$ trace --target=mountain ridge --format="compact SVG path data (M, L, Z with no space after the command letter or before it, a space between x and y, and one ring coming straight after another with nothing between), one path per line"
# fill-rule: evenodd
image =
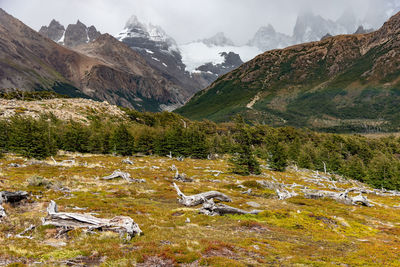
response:
M396 89L400 72L399 60L395 56L399 50L399 36L400 12L387 22L377 31L368 34L342 35L328 38L322 41L308 43L292 46L284 49L268 51L222 77L209 87L195 95L186 105L176 112L193 119L205 118L217 121L224 121L236 114L243 114L247 119L278 125L289 125L327 130L361 130L365 123L368 129L397 128L400 122L390 112L398 109L393 100L398 98ZM373 109L368 107L374 104L378 104ZM389 103L387 107L381 107L385 103ZM390 95L389 99L385 94Z
M90 42L75 46L73 50L60 45L48 38L41 35L1 9L0 24L0 44L2 49L0 55L0 87L4 90L8 88L17 88L28 91L35 90L51 90L74 97L83 97L98 100L106 100L110 103L142 110L158 111L181 105L190 95L176 89L175 85L170 82L145 62L140 55L122 43L107 34L100 38L104 43ZM120 52L126 55L126 61L117 61L105 54L113 52L117 57ZM128 64L129 59L134 63Z

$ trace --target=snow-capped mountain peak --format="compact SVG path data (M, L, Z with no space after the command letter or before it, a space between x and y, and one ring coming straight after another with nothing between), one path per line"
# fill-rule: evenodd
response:
M163 47L163 50L174 51L178 52L179 50L177 45L174 39L167 35L165 31L159 26L151 24L147 24L140 22L137 16L133 15L127 22L124 29L120 33L116 35L116 38L121 41L128 38L136 38L142 41L146 40L158 44L159 47Z

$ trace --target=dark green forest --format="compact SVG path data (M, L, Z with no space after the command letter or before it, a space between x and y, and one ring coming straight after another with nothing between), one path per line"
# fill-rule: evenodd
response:
M153 154L164 156L171 152L173 156L180 156L203 159L216 154L222 155L229 154L233 172L243 175L260 174L260 164L264 164L277 171L284 171L287 166L292 165L302 168L324 171L324 163L328 171L367 183L377 188L400 189L400 137L369 138L359 135L346 135L319 133L290 127L274 128L263 125L248 125L240 117L231 123L217 124L209 121L193 122L173 113L142 113L127 109L128 120L119 118L104 120L99 117L91 118L90 125L74 121L62 121L49 114L42 115L39 119L17 116L7 120L0 120L0 147L2 153L11 152L30 158L43 159L55 154L60 150L83 153L112 154L127 156L139 153L149 155Z
M292 165L302 168L323 171L325 165L328 172L337 174L364 182L376 188L400 189L400 138L392 136L380 138L370 138L359 135L346 135L319 133L304 129L299 129L291 127L275 128L263 125L248 125L239 117L232 123L217 124L209 121L196 122L190 121L174 113L142 113L132 110L125 109L128 119L117 118L105 120L100 117L92 117L89 124L73 121L61 121L51 114L44 114L38 119L16 116L6 120L0 120L0 147L1 153L13 152L28 158L43 159L55 154L60 150L83 153L112 154L127 156L138 154L166 156L171 152L174 157L179 156L204 159L211 155L229 155L233 172L243 175L260 174L260 163L276 171L284 171L287 166Z

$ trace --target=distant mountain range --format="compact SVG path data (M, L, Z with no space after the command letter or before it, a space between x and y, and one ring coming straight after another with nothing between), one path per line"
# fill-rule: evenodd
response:
M182 55L182 60L189 72L198 72L199 66L211 63L215 65L221 62L220 52L233 52L239 55L244 62L252 59L257 55L269 50L280 49L294 45L309 42L318 41L325 37L333 36L342 34L365 33L371 32L375 29L379 28L396 10L400 10L400 7L396 1L389 0L382 4L382 8L376 11L373 15L369 14L366 19L358 19L351 10L347 10L335 21L324 18L311 12L302 12L297 18L292 35L281 33L275 30L274 26L270 24L260 27L251 40L245 45L238 46L221 32L211 37L191 42L187 44L178 45Z
M249 120L278 126L291 125L329 131L351 131L400 130L400 124L400 55L400 12L387 21L379 31L365 34L342 35L325 38L321 41L302 44L279 50L268 51L220 78L208 88L198 93L183 107L177 110L178 113L193 119L208 119L216 121L229 121L235 114L240 114Z
M123 105L138 108L138 104L141 109L153 111L162 110L172 110L183 105L185 101L198 91L208 86L220 76L240 66L243 62L238 55L223 49L219 53L220 61L216 62L206 62L201 65L197 65L198 69L194 72L188 71L186 66L183 62L181 52L175 40L166 33L161 27L149 24L145 24L139 21L136 16L132 16L127 22L123 30L115 36L118 41L125 44L138 54L154 72L163 77L172 86L168 91L172 94L161 101L148 97L156 102L150 105L142 105L136 101L141 101L138 97L128 100L129 104L124 101ZM86 55L98 57L98 54L88 50L93 49L92 43L95 43L101 34L94 26L88 27L79 21L75 24L69 24L65 30L65 27L55 20L52 20L48 26L44 26L40 29L39 33L51 39L59 44ZM230 41L221 33L213 37L203 41L208 43L209 45L228 44ZM109 57L105 60L105 54L101 54L101 59L108 62L114 58ZM121 46L114 42L112 43L116 46ZM118 57L120 61L125 58ZM118 62L113 62L114 65L120 63Z
M17 88L23 90L49 90L75 97L82 97L108 101L109 103L141 110L156 111L172 109L182 105L194 92L166 77L164 72L159 71L150 64L142 55L108 34L99 35L94 41L89 32L91 27L87 28L80 22L74 25L69 25L65 31L62 26L53 21L50 26L41 30L45 34L66 45L63 46L40 34L0 9L0 89L3 91Z
M186 44L179 44L159 26L142 23L134 15L129 19L121 32L114 37L99 32L94 25L88 27L78 20L75 24L65 26L54 20L39 30L39 35L21 22L11 17L3 10L0 40L3 44L3 48L0 52L0 63L3 67L0 71L0 90L19 88L25 90L53 90L74 96L81 96L101 100L106 100L113 104L149 111L173 110L185 104L191 96L209 85L220 77L236 69L246 62L267 50L287 47L294 44L325 39L341 33L355 33L360 34L372 31L371 26L376 25L376 21L399 8L389 0L385 5L385 14L376 14L373 21L367 22L359 20L350 12L345 13L335 22L309 12L299 15L292 36L277 32L272 25L261 27L247 45L238 46L221 31L210 38L205 38Z
M365 28L371 31L376 27L380 27L389 16L394 14L393 12L400 9L400 7L396 9L391 5L386 7L387 12L384 14L374 15L372 21L358 20L354 13L349 10L345 12L335 21L323 18L322 16L313 14L312 12L303 12L298 17L291 36L289 35L277 32L273 26L269 25L265 27L261 27L256 33L254 37L249 41L248 45L259 48L263 52L274 49L281 49L293 45L321 40L325 36L333 36L343 34L354 34L360 27Z

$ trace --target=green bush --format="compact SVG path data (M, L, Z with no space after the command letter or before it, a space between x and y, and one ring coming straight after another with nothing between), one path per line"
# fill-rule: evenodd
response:
M43 159L49 156L57 154L56 143L54 137L54 133L50 126L49 122L41 118L38 120L16 116L16 117L11 118L9 127L7 132L8 134L8 142L7 146L10 151L18 153L28 158L32 158Z
M133 154L134 144L134 139L133 135L129 132L126 125L124 124L119 124L113 132L111 139L111 143L113 148L113 152L123 156L129 156Z
M250 131L248 126L246 126L240 118L237 118L235 133L233 136L235 142L233 151L234 153L230 161L232 165L232 172L240 175L244 175L255 174L257 175L261 173L260 165L254 155L252 144L253 137Z

